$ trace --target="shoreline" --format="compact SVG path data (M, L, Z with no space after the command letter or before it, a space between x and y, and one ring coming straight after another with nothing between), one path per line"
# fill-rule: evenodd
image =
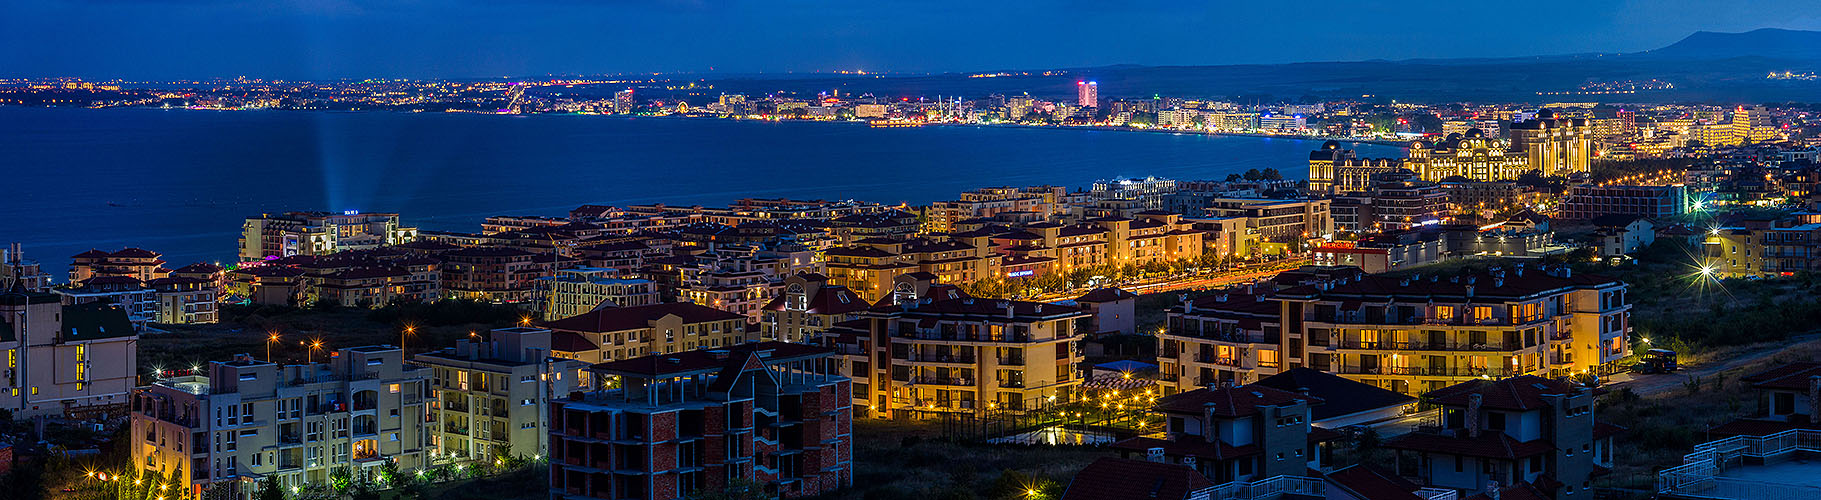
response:
M625 119L632 118L746 122L867 124L862 120L818 120L789 118L759 119L708 116L642 115L608 115L593 113L540 113L522 114L504 113L476 110L452 110L434 111L378 109L345 110L335 109L288 109L276 108L242 109L179 107L112 106L108 107L82 107L73 109L95 110L110 109L134 109L170 111L255 112L260 111L342 113L370 113L385 112L403 114L493 115L522 117L535 116L594 116ZM1214 136L1323 142L1334 141L1346 144L1366 144L1405 148L1409 141L1342 137L1284 135L1241 132L1130 127L1106 125L1073 126L1000 123L960 123L924 122L924 127L983 128L1010 128L1056 130L1076 130ZM10 106L29 109L70 109L62 106Z

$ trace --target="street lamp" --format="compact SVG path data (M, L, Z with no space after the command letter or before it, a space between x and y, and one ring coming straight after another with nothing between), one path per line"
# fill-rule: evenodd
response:
M415 325L406 325L400 334L400 341L399 345L401 352L405 351L405 344L407 336L415 334Z
M307 363L313 363L313 353L317 350L323 348L323 343L320 339L314 340L307 344L308 349L307 352ZM304 342L300 341L300 344L305 344Z
M271 352L273 344L280 341L280 336L275 332L269 332L269 334L266 345L266 360L269 364L272 360L272 356Z

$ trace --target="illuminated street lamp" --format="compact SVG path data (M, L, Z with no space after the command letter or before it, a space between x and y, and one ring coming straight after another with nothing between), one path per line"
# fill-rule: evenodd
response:
M400 341L399 345L401 352L405 351L406 340L408 335L415 335L415 325L406 325L400 333Z
M280 336L275 332L269 332L269 334L266 345L266 360L269 364L272 360L272 345L280 341Z

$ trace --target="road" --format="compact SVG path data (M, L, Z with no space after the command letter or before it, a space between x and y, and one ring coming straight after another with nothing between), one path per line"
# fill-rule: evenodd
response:
M1785 350L1809 344L1821 345L1821 334L1808 334L1789 338L1783 342L1755 345L1742 353L1720 361L1682 368L1671 374L1636 375L1632 374L1620 375L1630 379L1607 384L1608 389L1629 388L1635 393L1642 396L1654 395L1683 389L1683 384L1690 377L1707 377L1743 367L1767 359Z

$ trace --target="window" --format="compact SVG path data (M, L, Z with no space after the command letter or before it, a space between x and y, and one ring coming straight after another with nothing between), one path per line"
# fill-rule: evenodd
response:
M400 384L395 383L388 385L389 393L393 394L397 394L401 392L401 388Z

